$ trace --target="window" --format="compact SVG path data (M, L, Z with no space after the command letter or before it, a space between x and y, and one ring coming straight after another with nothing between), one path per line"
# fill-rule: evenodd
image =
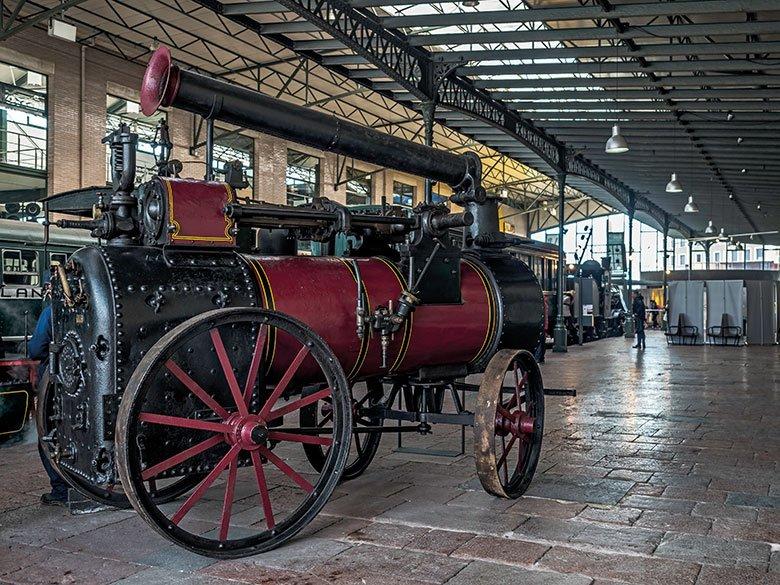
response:
M288 150L286 176L287 204L295 206L309 203L319 194L319 171L320 167L318 158L307 154L292 150Z
M67 263L68 255L65 253L56 253L52 252L50 255L50 265L54 266L58 264L63 266Z
M700 253L696 253L695 258L695 262L697 263L701 263L702 261L702 254Z
M714 252L714 262L716 263L720 263L721 259L721 253L719 252Z
M346 201L347 205L367 205L371 203L372 181L372 175L358 169L348 168L347 171L346 196Z
M3 285L30 286L37 286L39 282L38 265L38 257L37 252L30 250L3 250L2 255L3 281Z
M415 191L415 187L398 181L393 181L393 204L407 207L411 207L414 205Z
M733 250L729 251L729 261L733 263L738 262L739 260L739 251L737 250Z
M759 261L763 260L764 256L763 249L761 248L756 248L755 251L755 258L758 262Z
M686 259L685 255L684 254L680 254L679 257L679 264L681 265L685 265Z
M157 127L160 120L166 119L166 114L161 112L151 116L145 116L140 109L140 105L136 102L115 96L109 95L106 98L106 134L113 132L123 123L127 124L134 133L138 134L138 142L136 148L136 182L144 182L157 172L155 155L160 153L153 145ZM111 182L110 149L106 144L106 172L107 182Z
M239 196L249 195L254 192L254 175L253 171L254 153L254 138L238 133L232 133L221 130L215 128L215 133L213 152L213 166L214 176L219 180L225 180L225 172L224 168L226 163L231 163L237 160L242 164L245 179L248 184L247 193L239 189Z
M0 188L4 202L13 202L23 211L27 203L36 201L47 195L47 146L48 121L47 94L48 80L46 75L0 62L0 163L4 167L0 177ZM35 220L30 214L7 211L0 212L0 217L12 219Z

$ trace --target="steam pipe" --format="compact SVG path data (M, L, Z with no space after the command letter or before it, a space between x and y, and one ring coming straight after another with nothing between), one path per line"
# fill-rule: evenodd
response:
M240 86L181 69L172 63L169 48L161 46L153 54L146 69L141 90L141 108L146 115L151 115L160 107L177 107L210 119L215 119L328 151L446 183L456 191L463 191L479 185L479 157L474 153L456 154L418 144L311 109L286 102Z

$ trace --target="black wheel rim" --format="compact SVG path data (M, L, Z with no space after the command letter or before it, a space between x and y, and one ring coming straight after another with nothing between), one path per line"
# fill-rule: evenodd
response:
M352 384L351 393L353 431L348 460L340 478L343 482L360 476L368 467L375 456L382 439L382 432L355 432L356 429L383 425L383 418L373 413L371 409L380 405L383 395L383 386L380 379L371 379L362 384ZM331 400L329 397L301 409L301 418L306 426L322 426L328 423L332 416L332 407ZM315 470L320 471L324 465L328 451L317 445L304 445L303 447L309 462ZM308 392L315 392L316 388L308 388ZM358 389L357 386L366 386Z
M348 453L350 420L347 385L343 371L329 347L312 331L295 319L268 310L244 308L216 310L189 320L165 335L143 359L130 380L122 401L117 422L117 460L120 476L133 506L159 533L177 544L198 553L219 558L236 558L275 548L299 532L326 503L336 485ZM191 473L205 474L183 501L165 507L154 501L145 486L148 479ZM326 395L333 397L333 424L316 432L288 422L307 404ZM270 362L278 359L269 353L267 339L297 344L295 358L282 366L278 380L267 376ZM311 443L331 446L322 470L315 476L301 471L303 455L300 445ZM324 379L325 389L311 397L302 397L297 377L306 366ZM282 397L290 401L279 405Z

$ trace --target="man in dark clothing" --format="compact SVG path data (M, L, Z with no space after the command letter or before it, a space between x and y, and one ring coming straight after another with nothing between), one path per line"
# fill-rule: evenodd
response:
M49 356L49 344L51 340L52 324L52 312L51 307L47 306L42 311L28 345L29 358L40 360L40 364L38 368L38 376L39 384L42 382L48 366ZM41 496L41 503L48 505L64 505L68 498L68 485L54 469L43 451L43 447L39 440L38 447L39 454L50 481L51 492ZM44 407L39 401L38 408Z
M658 315L659 315L657 302L653 299L651 299L650 302L651 316L650 314L651 320L651 324L653 329L658 329Z
M646 348L645 339L645 329L646 309L643 297L640 292L636 292L634 298L632 308L632 312L635 322L635 327L637 338L637 344L631 347L644 349Z

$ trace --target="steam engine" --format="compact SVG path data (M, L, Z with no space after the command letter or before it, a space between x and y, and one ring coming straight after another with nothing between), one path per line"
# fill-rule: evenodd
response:
M269 550L293 536L323 507L338 481L363 472L384 432L431 432L432 422L474 426L478 474L486 490L503 497L519 497L531 481L542 440L543 404L541 376L531 353L539 343L544 313L541 287L527 265L504 252L495 202L484 195L477 156L447 153L405 141L176 67L163 47L150 60L141 94L144 113L151 114L162 104L448 183L461 213L426 201L409 217L388 206L376 213L357 213L324 198L296 208L238 199L230 183L177 178L176 165L163 160L159 176L135 188L135 137L125 127L110 135L115 190L110 202L98 202L99 216L87 221L61 220L59 226L89 228L102 244L82 248L52 277L54 322L48 387L42 398L38 425L51 460L73 486L95 499L119 506L132 505L156 530L183 547L211 556L235 557ZM246 472L263 511L254 535L236 527L231 513L237 484ZM339 233L354 236L358 242L345 257L284 254L296 240L332 243ZM213 521L213 532L186 525L206 491L224 483L224 502ZM466 410L460 390L477 392L475 412ZM276 494L296 492L298 507L273 501ZM479 388L462 382L468 374L486 372ZM452 241L452 227L464 227L463 240ZM269 244L257 251L255 233ZM385 419L407 424L384 427Z

